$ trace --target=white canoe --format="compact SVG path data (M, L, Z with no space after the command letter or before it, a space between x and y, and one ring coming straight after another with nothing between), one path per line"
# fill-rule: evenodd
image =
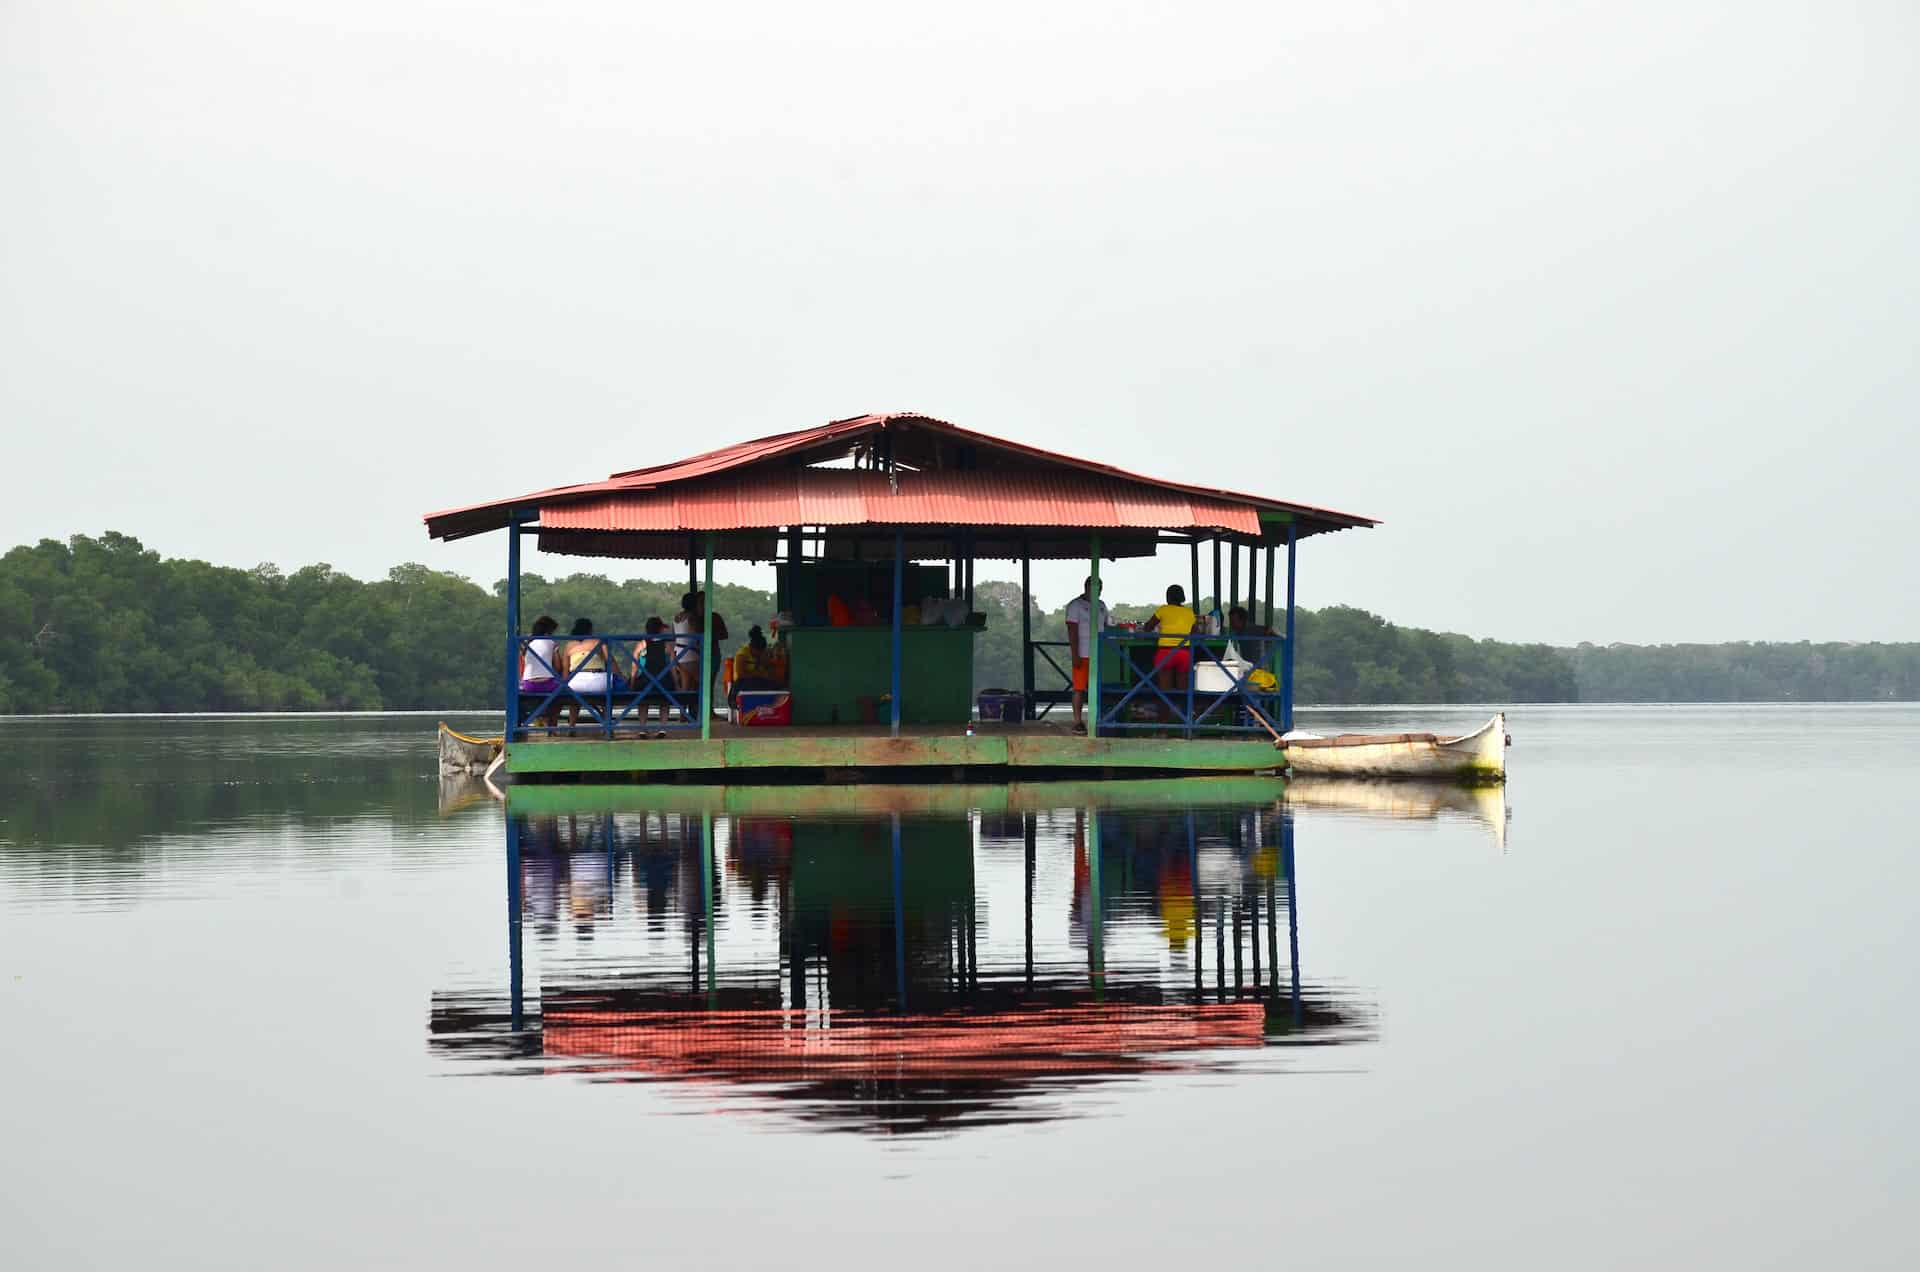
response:
M1288 766L1291 773L1336 776L1446 778L1457 780L1495 782L1504 781L1505 748L1508 742L1503 712L1475 732L1457 737L1441 737L1430 733L1348 734L1325 738L1288 737L1284 747Z
M488 771L495 760L503 751L503 737L476 737L457 732L441 721L438 726L438 748L440 772L444 775L467 774L477 775Z

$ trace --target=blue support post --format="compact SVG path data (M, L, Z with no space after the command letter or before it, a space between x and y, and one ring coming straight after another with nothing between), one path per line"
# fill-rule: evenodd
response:
M1223 609L1222 599L1223 587L1221 540L1216 536L1212 542L1212 609ZM1192 603L1197 615L1200 613L1198 597Z
M1245 606L1247 610L1249 626L1257 627L1260 621L1259 612L1260 582L1259 575L1260 545L1256 542L1248 545L1247 574L1247 584Z
M519 726L519 671L520 587L521 559L520 548L521 526L518 514L510 512L508 530L508 571L506 583L506 649L504 695L505 726L502 734L509 745L514 740Z
M1297 525L1290 520L1287 531L1287 556L1286 605L1282 687L1282 733L1293 731L1293 699L1296 634L1295 611Z
M1275 562L1274 545L1268 544L1265 554L1265 581L1264 592L1265 606L1263 624L1271 631L1274 618Z
M891 635L891 736L899 737L902 715L903 611L904 605L904 530L896 527L894 538Z
M1100 567L1101 540L1098 532L1090 535L1090 575L1091 583L1089 625L1092 630L1089 645L1089 658L1087 704L1087 737L1097 739L1101 712L1101 660L1102 632L1099 620L1101 600ZM1068 649L1070 666L1075 651Z
M713 585L714 535L711 531L706 535L704 579L702 597L702 647L700 696L701 738L704 743L711 739L712 711L711 691L714 679L714 645L712 615L713 607Z
M1022 536L1021 587L1022 614L1021 619L1022 679L1024 703L1022 721L1034 718L1034 654L1032 644L1031 560L1029 540Z
M1199 539L1196 533L1190 540L1190 587L1188 595L1188 601L1198 615L1200 603L1200 588L1201 584Z

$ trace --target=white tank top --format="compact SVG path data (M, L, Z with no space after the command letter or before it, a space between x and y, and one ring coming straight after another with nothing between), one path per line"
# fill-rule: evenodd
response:
M676 639L674 645L674 662L698 661L701 656L702 634L694 625L692 619L676 617L673 624L673 628Z
M522 672L522 680L529 681L556 678L559 670L556 655L556 640L549 638L537 638L528 642Z

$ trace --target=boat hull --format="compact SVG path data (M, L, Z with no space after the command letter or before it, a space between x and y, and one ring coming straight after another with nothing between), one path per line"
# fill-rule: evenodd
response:
M1346 735L1330 739L1289 742L1284 751L1289 771L1298 775L1372 777L1399 777L1488 782L1504 782L1506 735L1504 714L1496 714L1486 725L1472 733L1449 739L1422 734L1378 735Z

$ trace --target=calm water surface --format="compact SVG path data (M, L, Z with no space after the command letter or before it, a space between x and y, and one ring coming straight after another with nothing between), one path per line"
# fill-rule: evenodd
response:
M1915 1093L1920 708L1603 708L1519 709L1505 794L1235 781L1014 786L517 792L508 808L435 780L431 721L410 718L0 721L0 1226L9 1267L426 1265L483 1268L583 1256L654 1266L1136 1266L1197 1258L1336 1265L1913 1267L1920 1130ZM1309 726L1368 729L1478 724L1470 709L1310 714Z

